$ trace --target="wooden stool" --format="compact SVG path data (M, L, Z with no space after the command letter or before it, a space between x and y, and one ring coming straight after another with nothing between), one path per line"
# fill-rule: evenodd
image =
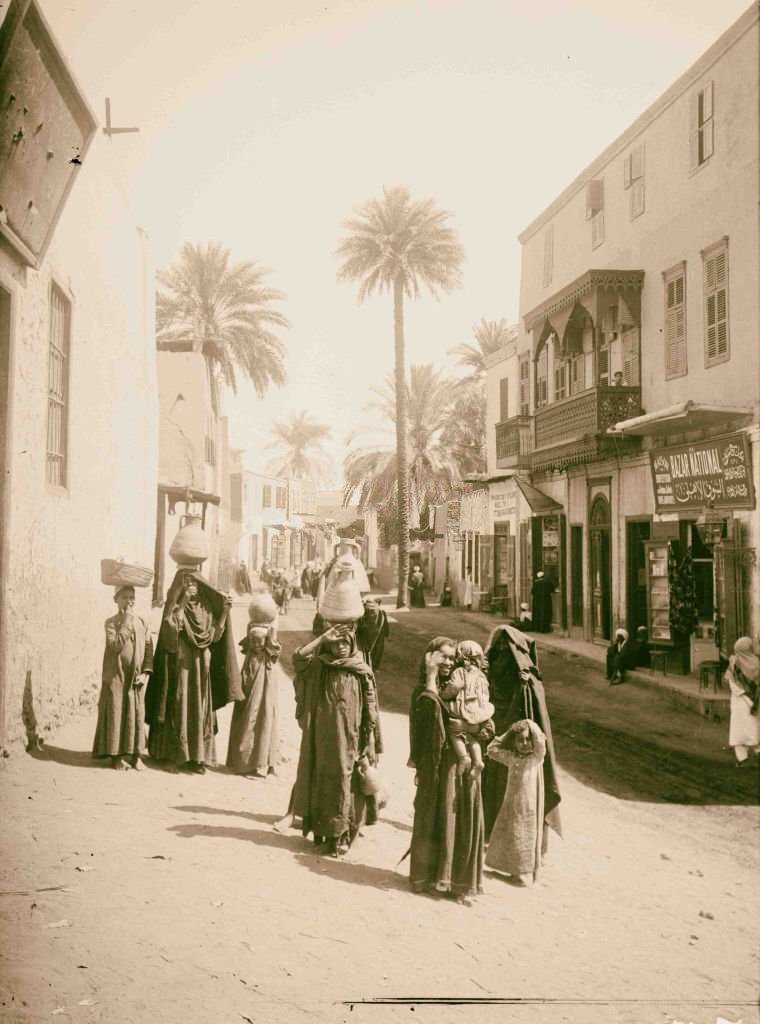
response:
M697 667L699 675L699 691L708 690L712 681L714 693L718 691L721 687L720 670L720 662L713 660L707 660L699 663Z
M664 650L650 649L650 657L651 667L653 672L659 670L663 675L667 675L668 650Z

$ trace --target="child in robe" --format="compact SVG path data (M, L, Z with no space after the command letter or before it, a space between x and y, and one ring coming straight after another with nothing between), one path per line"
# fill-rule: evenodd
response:
M491 741L495 732L493 721L494 707L489 698L489 684L485 673L486 661L482 648L475 641L462 641L457 645L456 666L441 694L447 713L447 727L449 738L457 759L457 769L459 774L469 773L472 778L476 778L482 773L484 766L482 744Z
M508 776L506 792L491 834L485 860L486 866L509 875L521 884L535 880L540 866L543 841L544 809L544 789L543 764L546 751L546 736L535 722L525 719L515 723L503 734L492 741L487 750L488 757L507 766Z

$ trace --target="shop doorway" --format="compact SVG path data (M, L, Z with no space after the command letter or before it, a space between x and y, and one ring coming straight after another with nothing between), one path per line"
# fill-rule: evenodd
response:
M644 542L651 539L651 523L649 519L640 521L628 521L626 530L627 536L627 562L626 627L632 637L637 628L648 625L646 564Z
M571 587L571 626L578 628L583 626L583 527L579 525L571 525L570 529Z
M589 530L592 631L592 637L595 642L609 641L611 637L611 569L610 546L610 508L608 500L602 495L598 495L591 504Z

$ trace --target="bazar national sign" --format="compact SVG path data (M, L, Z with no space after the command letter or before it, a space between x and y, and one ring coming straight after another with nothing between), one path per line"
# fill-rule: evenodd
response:
M753 509L755 505L750 452L746 434L735 433L692 444L655 449L649 453L657 513L680 510L699 510L711 502L716 508Z

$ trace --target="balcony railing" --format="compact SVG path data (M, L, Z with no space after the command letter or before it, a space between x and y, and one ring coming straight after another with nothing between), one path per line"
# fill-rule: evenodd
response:
M533 470L539 470L552 466L559 468L569 464L603 458L613 453L615 441L604 436L607 429L615 423L641 414L640 387L597 385L571 397L554 402L537 410L534 418L535 448L532 459ZM627 439L628 447L636 439Z
M530 465L530 454L533 449L532 420L530 416L516 416L496 425L496 462L498 468L510 468L527 469Z

